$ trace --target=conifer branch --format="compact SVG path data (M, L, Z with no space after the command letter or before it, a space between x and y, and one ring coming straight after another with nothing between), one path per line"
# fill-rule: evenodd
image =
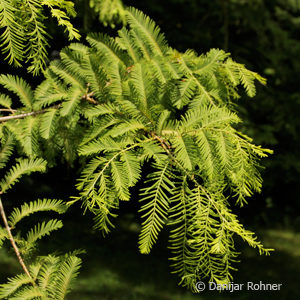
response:
M181 277L181 284L189 286L193 289L196 278L210 277L211 281L224 282L231 278L230 269L237 254L234 250L233 234L237 234L262 253L269 253L251 232L247 231L231 211L225 194L228 187L239 203L246 202L245 197L251 196L254 191L260 191L262 179L257 168L258 159L271 152L251 143L251 139L237 131L233 125L241 121L231 107L231 99L238 99L237 86L242 85L250 97L255 96L255 79L264 84L265 80L254 72L248 70L241 64L235 62L222 50L213 49L201 57L189 50L182 54L169 47L162 33L152 20L131 7L127 12L128 30L123 28L116 39L103 35L91 34L87 39L90 46L75 43L61 52L61 62L51 62L45 81L34 91L20 78L3 75L1 85L18 96L23 106L16 110L9 110L12 104L11 98L5 95L1 97L0 122L16 119L22 119L18 125L21 130L15 130L16 124L7 123L2 142L4 148L1 163L5 164L12 152L12 139L21 144L26 154L30 156L45 150L39 143L49 139L50 144L45 153L50 160L56 159L56 149L63 149L67 160L71 162L79 156L94 156L83 169L77 188L81 196L73 198L82 200L86 209L95 214L95 227L107 233L112 225L110 218L117 216L113 211L119 207L119 201L128 201L131 197L130 187L134 187L143 174L142 169L151 160L152 166L141 190L142 211L144 220L140 238L141 253L149 252L170 211L172 216L170 220L177 226L172 232L171 239L174 267ZM220 0L224 7L224 46L228 48L229 0ZM36 236L43 233L46 225L42 225ZM38 276L35 282L38 287L40 283ZM9 187L10 183L2 183Z
M0 213L10 240L12 246L15 252L19 262L21 266L26 274L31 280L33 285L35 286L35 283L31 275L30 274L28 269L21 255L17 245L13 236L9 225L7 220L4 208L2 202L1 197L0 200ZM0 192L1 195L3 193L1 192Z

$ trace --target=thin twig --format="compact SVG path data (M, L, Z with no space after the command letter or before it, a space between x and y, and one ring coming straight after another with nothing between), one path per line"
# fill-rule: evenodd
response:
M0 112L11 112L12 113L17 112L17 110L8 108L5 109L5 108L1 109L0 108Z
M40 114L47 112L48 110L53 108L57 108L61 106L61 104L58 104L53 106L37 111L36 111L15 115L0 117L0 122L5 122L9 120L15 119L19 119Z
M89 92L90 83L87 83L87 86L85 94L82 96L82 100L83 99L91 103L96 105L97 104L99 103L93 98L94 94L94 92Z
M86 93L83 97L82 95L82 99L84 99L89 102L96 105L97 104L99 103L93 98L94 94L94 92L89 92L91 93Z
M9 237L10 241L15 252L19 262L27 276L31 279L33 285L35 285L35 283L31 275L30 274L28 269L24 262L24 261L17 246L13 236L11 232L10 226L9 226L4 209L1 198L0 199L0 213L2 217L5 227ZM0 193L1 195L1 191Z

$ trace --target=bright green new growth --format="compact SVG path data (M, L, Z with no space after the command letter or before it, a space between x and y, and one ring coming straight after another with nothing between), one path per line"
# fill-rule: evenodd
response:
M10 154L12 138L25 155L42 157L54 165L56 157L63 155L71 163L78 155L82 157L83 171L77 185L80 195L73 199L82 201L85 208L95 215L95 227L105 233L109 232L121 201L130 201L132 187L142 180L141 175L143 168L147 170L139 198L141 204L142 226L139 243L140 253L149 253L163 227L167 224L170 229L170 245L172 266L181 279L183 285L195 290L195 283L200 279L225 283L232 281L231 271L237 256L234 246L234 235L238 235L252 247L258 248L260 254L269 253L250 231L246 231L230 208L233 198L240 205L246 204L246 198L261 190L261 179L258 169L258 160L272 151L251 144L251 139L238 131L235 125L241 121L233 109L232 101L238 98L238 87L242 85L250 98L255 95L255 79L265 85L265 80L256 73L235 62L223 50L213 49L206 54L198 56L193 50L181 54L168 46L163 34L152 20L135 9L129 9L126 13L126 19L129 26L120 30L116 38L98 34L90 34L87 38L90 47L76 43L61 51L61 59L53 62L47 70L45 81L32 92L21 79L1 75L0 84L19 96L23 106L14 113L15 119L4 119L1 129L4 158ZM10 100L2 94L0 100L6 108L12 109ZM30 114L23 117L20 111Z

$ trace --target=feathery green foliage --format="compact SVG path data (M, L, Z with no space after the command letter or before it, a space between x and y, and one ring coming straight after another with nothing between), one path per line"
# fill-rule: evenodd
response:
M45 171L46 163L43 159L20 159L16 165L11 168L0 182L1 193L5 192L9 189L16 183L19 181L20 177L24 175L25 174L29 174L37 171L41 172Z
M7 283L0 285L0 299L56 299L65 299L66 294L69 293L72 282L76 277L81 264L81 259L74 254L69 254L64 256L58 256L50 255L43 257L38 257L29 267L29 273L31 278L26 274L21 274L9 279ZM11 230L15 230L16 225L25 217L37 212L46 211L52 211L60 213L64 213L68 208L61 200L39 199L39 200L23 204L20 208L15 208L9 216L8 221ZM15 240L20 253L27 258L29 257L36 245L37 240L62 227L62 221L54 219L45 222L39 223L29 230L25 239L21 234L17 234ZM3 242L10 239L8 233L4 228L0 227L0 246L2 246Z
M23 257L25 257L27 262L36 246L38 240L63 226L62 222L56 219L52 219L38 223L27 232L26 236L21 232L14 232L20 221L34 213L45 211L52 211L61 214L67 210L67 207L62 200L42 199L23 204L20 208L15 207L8 217L6 217L1 198L0 201L0 213L5 226L0 226L0 248L5 241L10 241L21 265L25 273L8 279L8 283L0 284L0 299L65 299L66 294L70 292L70 285L77 275L82 261L75 254L71 254L63 256L55 256L49 255L45 257L38 257L28 268L24 262ZM1 190L1 195L5 193L13 185L19 180L22 175L38 171L41 172L45 171L46 163L43 159L25 159L20 158L15 166L10 168L0 182ZM5 144L2 150L2 157L1 163L4 164L7 160L9 155L12 150ZM12 138L10 134L6 143Z
M24 61L29 64L28 71L35 75L46 68L47 62L47 49L49 45L48 41L50 37L45 26L44 21L46 18L47 11L50 12L52 18L56 19L58 25L64 28L68 35L68 40L80 39L80 35L78 31L69 20L77 15L74 6L74 1L64 0L44 0L40 1L34 0L0 0L0 28L5 29L0 37L0 46L4 55L9 64L13 64L16 67L22 67ZM98 16L100 21L106 26L115 27L115 23L126 24L125 11L121 0L89 0L89 5Z
M128 27L120 30L115 38L99 34L90 34L87 38L89 45L73 44L62 50L60 59L51 63L45 74L45 80L30 96L33 109L30 116L24 117L15 112L10 116L18 117L1 124L3 145L11 134L20 150L30 157L42 157L53 165L60 154L70 163L80 156L84 165L77 187L79 194L73 201L82 201L84 208L94 214L95 226L105 234L110 231L121 201L130 201L132 189L138 182L143 185L140 191L141 212L143 221L139 242L140 252L149 253L165 224L170 227L170 244L172 267L181 279L181 284L195 290L195 284L200 278L219 283L229 283L232 279L231 272L237 256L234 244L234 236L239 236L251 246L258 249L260 254L269 253L250 231L246 230L231 209L234 200L241 206L246 203L246 198L260 191L262 182L259 172L259 159L272 152L253 144L251 139L237 130L235 125L241 121L231 105L238 97L238 88L243 87L250 98L255 95L255 79L265 85L265 79L235 62L223 50L213 49L205 54L199 55L190 50L180 53L170 47L157 25L148 17L133 7L125 11ZM25 86L23 81L15 79L11 88L3 78L0 84L16 93ZM36 239L51 229L44 224L32 231ZM66 263L64 272L68 278L68 267L77 263ZM141 182L142 169L148 173L146 179ZM58 227L52 224L52 229Z
M74 8L74 3L70 1L45 0L41 1L31 0L0 0L0 28L4 28L4 32L0 35L0 45L9 63L17 67L21 67L23 61L30 64L27 70L35 74L46 67L48 40L49 36L46 30L44 23L45 15L44 8L48 8L53 18L57 19L58 25L63 26L68 33L70 40L81 38L78 32L73 26L70 21L70 17L74 17L76 14Z
M144 220L139 242L140 246L140 251L145 254L149 253L153 245L156 241L159 232L167 220L167 216L169 208L168 196L172 194L172 190L174 186L173 182L171 181L173 174L169 170L168 163L164 166L157 164L154 166L159 170L149 174L148 178L145 182L147 185L151 183L151 186L146 187L141 190L141 194L142 198L140 200L143 204L140 212L143 212L143 216Z
M41 199L36 200L38 201L33 201L29 203L24 203L19 210L19 208L15 207L9 217L9 224L11 228L14 228L17 223L25 217L26 217L36 212L45 211L54 211L60 214L61 214L67 211L67 206L61 201L63 200L45 199L41 200Z
M65 299L66 296L70 291L73 281L77 276L81 263L81 259L74 255L69 255L60 257L51 255L44 257L39 257L37 261L30 266L30 274L34 280L34 285L29 277L24 274L18 275L9 279L7 283L0 285L0 299L39 299L43 300L50 299L56 300L61 299Z

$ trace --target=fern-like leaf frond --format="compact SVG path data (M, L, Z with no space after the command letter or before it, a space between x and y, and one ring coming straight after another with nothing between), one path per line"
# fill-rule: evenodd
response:
M20 208L14 208L14 209L11 213L8 218L10 227L12 227L12 228L25 217L26 217L34 213L44 211L54 211L60 214L64 213L67 209L67 207L63 202L62 200L48 199L38 199L38 200L23 204Z
M20 177L24 175L25 174L29 174L37 171L41 172L45 171L46 165L46 161L42 160L44 159L36 158L38 159L20 159L18 163L10 169L3 179L0 181L1 193L5 192L13 186L13 185L19 181Z
M158 235L162 228L166 220L168 212L169 204L169 196L172 195L172 188L175 186L171 180L173 176L169 169L169 165L161 166L156 163L153 167L158 170L150 174L145 182L150 187L146 187L141 190L141 197L140 202L143 203L140 212L144 212L143 213L142 217L144 220L142 224L142 229L140 234L139 243L140 252L145 254L149 253L154 243L157 239Z
M12 104L12 100L9 96L4 94L0 94L0 105L1 105L6 108L10 109Z
M67 294L70 292L71 286L72 281L78 276L78 272L80 268L81 264L81 259L75 256L70 256L65 259L66 260L61 263L57 272L55 280L51 288L51 289L56 291L52 293L54 294L53 299L60 300L64 300Z
M0 158L0 169L4 167L12 154L14 147L14 140L12 135L10 135L3 141L1 141Z
M40 130L39 128L42 137L46 139L49 139L55 133L56 125L57 127L58 116L57 109L49 109L48 112L44 113L41 117L40 124Z
M8 283L0 285L0 299L6 299L16 292L16 291L22 287L27 284L31 284L32 282L31 278L30 278L25 274L21 274L9 279L8 282Z
M19 25L15 17L16 13L17 13L17 9L12 1L6 0L0 0L0 27L5 28L4 33L0 36L1 46L3 47L2 52L6 54L6 58L10 64L14 64L17 68L21 66L21 62L24 58L24 34L23 30L19 28Z
M144 42L144 44L153 56L163 56L166 52L166 43L164 35L160 31L160 29L156 26L155 22L151 20L148 16L146 16L141 12L134 8L129 8L126 13L126 17L131 27L134 31Z
M60 229L63 225L61 221L59 220L54 219L47 222L41 222L43 223L37 225L33 228L27 233L27 240L26 240L28 247L27 245L27 249L32 247L37 240L42 238L43 236L48 235L53 231Z
M33 98L33 92L30 87L28 83L23 80L23 79L16 76L10 75L0 75L0 84L4 86L5 88L14 93L18 96L23 105L27 108L32 108Z

